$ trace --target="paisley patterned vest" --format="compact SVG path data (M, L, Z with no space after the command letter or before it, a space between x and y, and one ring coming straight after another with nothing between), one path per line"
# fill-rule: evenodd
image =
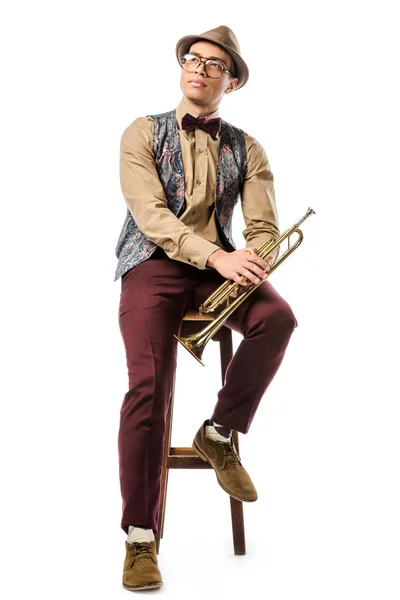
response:
M228 251L236 250L232 236L232 216L234 207L240 195L247 170L247 156L244 135L243 131L222 120L221 126L219 158L217 167L215 195L216 221L221 240ZM183 163L175 110L158 115L151 115L154 121L153 152L157 170L165 192L169 209L177 216L184 202L185 197ZM118 261L114 282L129 270L149 258L156 251L157 245L147 238L138 227L128 208L125 221L122 228L115 251Z

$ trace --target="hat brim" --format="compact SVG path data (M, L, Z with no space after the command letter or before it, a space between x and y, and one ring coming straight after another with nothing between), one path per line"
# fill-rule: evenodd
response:
M239 54L227 45L221 42L217 42L210 36L204 35L200 36L196 35L191 35L183 37L179 40L176 46L176 54L179 64L182 56L188 52L192 44L198 41L204 40L209 41L225 49L234 61L236 70L236 76L238 79L238 83L236 87L236 90L244 86L248 80L249 76L249 71L246 64Z

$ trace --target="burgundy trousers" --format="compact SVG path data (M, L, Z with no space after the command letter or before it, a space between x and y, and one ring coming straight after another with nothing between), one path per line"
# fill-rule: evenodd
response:
M189 308L198 308L210 293L225 280L216 270L202 270L170 258L159 248L152 257L133 268L122 276L119 312L119 324L126 351L129 386L121 407L118 443L120 484L123 504L121 527L127 534L129 525L151 528L157 533L163 447L166 417L175 374L177 354L177 342L173 336L179 334L183 316ZM242 433L247 433L261 399L281 364L288 343L297 321L290 307L267 280L229 317L225 325L242 334L243 338L228 367L225 383L218 393L218 398L211 416L205 415L218 423Z

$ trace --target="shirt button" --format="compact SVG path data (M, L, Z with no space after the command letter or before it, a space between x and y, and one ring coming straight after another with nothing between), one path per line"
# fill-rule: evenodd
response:
M196 180L196 184L199 185L201 184L201 180L197 179L199 180Z
M200 147L198 150L199 153L202 153L203 151L204 150Z

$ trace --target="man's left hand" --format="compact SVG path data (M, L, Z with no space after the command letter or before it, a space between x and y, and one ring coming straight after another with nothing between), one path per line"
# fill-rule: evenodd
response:
M229 297L235 298L239 297L238 296L246 291L250 290L255 284L251 285L253 286L241 286L240 284L236 292L232 292ZM274 253L270 253L265 260L271 265L274 258ZM248 252L251 254L256 254L255 250L249 247ZM267 275L269 275L268 271L267 273L266 271Z

